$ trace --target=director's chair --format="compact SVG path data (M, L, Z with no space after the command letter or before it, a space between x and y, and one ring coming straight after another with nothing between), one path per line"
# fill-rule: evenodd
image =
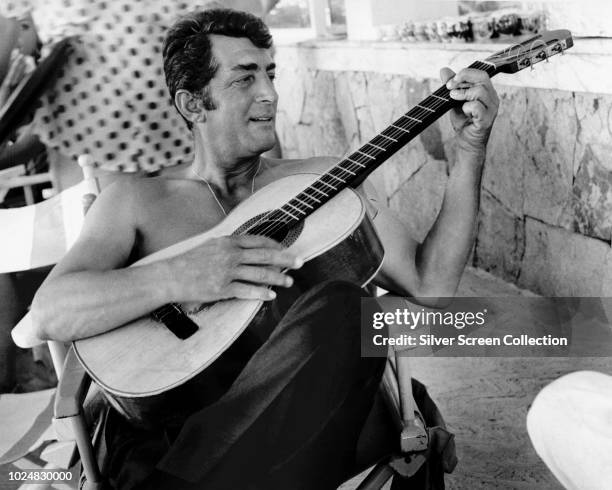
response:
M83 466L92 474L92 481L96 481L95 470L90 470L90 462L93 457L89 436L80 409L72 411L63 394L68 388L74 401L86 393L87 380L82 376L82 395L74 384L78 377L75 372L76 364L68 359L69 348L61 342L49 341L48 345L54 370L60 382L58 389L32 393L0 395L0 420L2 420L4 436L0 442L0 464L15 462L37 449L41 452L37 458L50 467L70 469L77 460L77 446ZM0 210L0 228L8 232L0 247L0 273L23 271L55 264L59 261L78 236L83 220L83 209L89 206L98 190L96 181L92 176L90 162L85 158L80 160L85 177L84 181L43 202L29 206ZM27 320L13 331L14 342L21 348L33 348L44 343L35 337L36 334Z

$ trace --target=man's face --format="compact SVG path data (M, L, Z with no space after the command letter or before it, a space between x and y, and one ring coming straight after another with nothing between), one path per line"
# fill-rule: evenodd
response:
M236 38L219 35L210 35L213 55L218 65L217 73L208 85L209 95L216 109L206 111L206 136L211 144L227 158L243 158L257 155L272 148L275 143L275 118L278 97L273 85L275 66L271 56L270 50L258 48L247 38Z

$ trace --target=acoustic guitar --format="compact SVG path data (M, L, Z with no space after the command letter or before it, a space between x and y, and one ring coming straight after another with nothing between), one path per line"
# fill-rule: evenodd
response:
M293 175L271 183L240 204L219 224L210 230L152 254L135 263L135 267L180 254L215 237L244 234L259 234L275 239L306 262L294 276L302 285L315 284L332 277L365 286L375 275L383 261L383 248L366 213L362 197L354 190L374 170L398 150L450 109L462 103L451 99L447 88L442 86L358 149L342 159L323 175ZM193 408L188 406L197 388L197 377L233 343L251 322L262 306L262 301L231 299L200 305L168 304L146 316L103 334L74 342L76 354L89 374L123 412L146 425L149 418L177 417ZM573 41L569 30L557 30L542 33L469 66L494 76L499 73L514 73L543 61L572 47Z

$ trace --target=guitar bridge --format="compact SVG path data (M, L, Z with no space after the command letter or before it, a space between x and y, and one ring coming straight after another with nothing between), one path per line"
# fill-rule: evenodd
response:
M178 338L184 340L196 333L199 328L197 324L191 320L178 304L171 303L163 306L154 311L152 314L153 319L163 324Z

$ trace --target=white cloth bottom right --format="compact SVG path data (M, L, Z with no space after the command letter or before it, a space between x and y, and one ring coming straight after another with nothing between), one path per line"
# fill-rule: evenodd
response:
M537 395L527 415L527 429L536 452L563 486L567 489L594 490L612 489L612 376L592 371L580 371L563 376L549 384Z

